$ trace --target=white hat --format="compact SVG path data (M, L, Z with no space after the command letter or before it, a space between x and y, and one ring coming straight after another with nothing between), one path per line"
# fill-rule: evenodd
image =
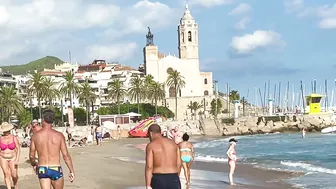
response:
M35 118L32 122L33 123L37 123L38 122Z
M3 122L0 126L0 132L4 132L12 130L14 127L13 125L7 122Z

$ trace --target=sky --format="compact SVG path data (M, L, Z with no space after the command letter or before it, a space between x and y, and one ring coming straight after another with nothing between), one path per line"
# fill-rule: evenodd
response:
M308 94L310 87L310 83L313 79L317 80L318 88L324 84L324 80L328 79L329 90L335 89L336 53L336 3L332 0L188 0L189 8L199 27L199 33L200 63L202 71L212 71L221 91L225 90L226 83L233 89L238 90L242 96L254 99L255 89L264 91L264 83L270 81L272 94L275 84L282 82L283 91L287 82L298 92L302 79ZM143 61L142 49L145 45L147 29L148 25L154 34L154 42L159 48L160 52L167 54L177 54L177 26L183 14L186 1L181 0L51 0L0 0L0 65L21 64L49 55L58 57L65 61L69 60L69 50L71 50L72 61L82 64L89 64L95 59L105 59L111 62L117 62L137 68Z

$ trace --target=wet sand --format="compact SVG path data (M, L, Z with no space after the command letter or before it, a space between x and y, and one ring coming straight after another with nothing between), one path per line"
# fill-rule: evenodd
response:
M80 188L83 189L124 189L132 187L137 187L144 186L144 165L143 163L145 154L143 150L135 148L134 145L147 143L149 139L123 139L119 141L112 140L104 142L102 146L92 146L73 148L69 149L73 159L76 174L74 183L70 183L68 177L68 170L63 162L63 168L65 180L65 188L70 189ZM291 186L283 182L273 182L294 176L293 174L281 172L257 169L247 165L237 165L237 177L248 180L251 184L245 184L241 186L231 186L227 185L227 178L222 178L223 188L245 188L250 189L265 188L272 188L276 189L291 188ZM31 167L26 161L28 157L28 150L26 147L22 152L19 170L20 179L19 184L20 188L29 189L34 189L39 188L38 180ZM226 174L228 170L226 163L220 163L196 162L191 169L203 170L223 173ZM0 189L4 188L3 176L1 173L0 178ZM138 160L137 163L129 162L129 160ZM124 161L118 160L124 156Z

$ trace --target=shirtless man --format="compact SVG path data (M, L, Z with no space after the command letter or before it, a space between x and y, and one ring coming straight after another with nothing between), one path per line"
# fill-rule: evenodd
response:
M74 180L74 170L72 162L71 157L67 149L64 135L60 132L57 131L52 128L52 124L55 119L55 113L51 110L44 110L42 118L42 128L32 136L29 154L31 164L36 172L38 176L41 188L42 189L50 189L52 184L54 189L64 189L64 181L62 169L60 161L60 152L62 153L64 161L69 169L69 178L72 183ZM36 151L39 157L38 162L36 162L35 155Z
M98 123L98 125L95 130L96 134L96 137L97 145L102 145L102 139L103 137L102 128Z
M179 175L178 173L180 169L181 165L181 161L179 149L175 142L161 135L161 130L160 126L156 124L152 124L148 130L148 134L150 142L146 147L146 158L145 175L146 189L181 189L181 185Z

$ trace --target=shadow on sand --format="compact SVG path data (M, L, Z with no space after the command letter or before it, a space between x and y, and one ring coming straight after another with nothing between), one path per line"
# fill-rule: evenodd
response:
M7 187L3 185L0 185L0 189L7 189ZM13 186L12 189L14 189Z

